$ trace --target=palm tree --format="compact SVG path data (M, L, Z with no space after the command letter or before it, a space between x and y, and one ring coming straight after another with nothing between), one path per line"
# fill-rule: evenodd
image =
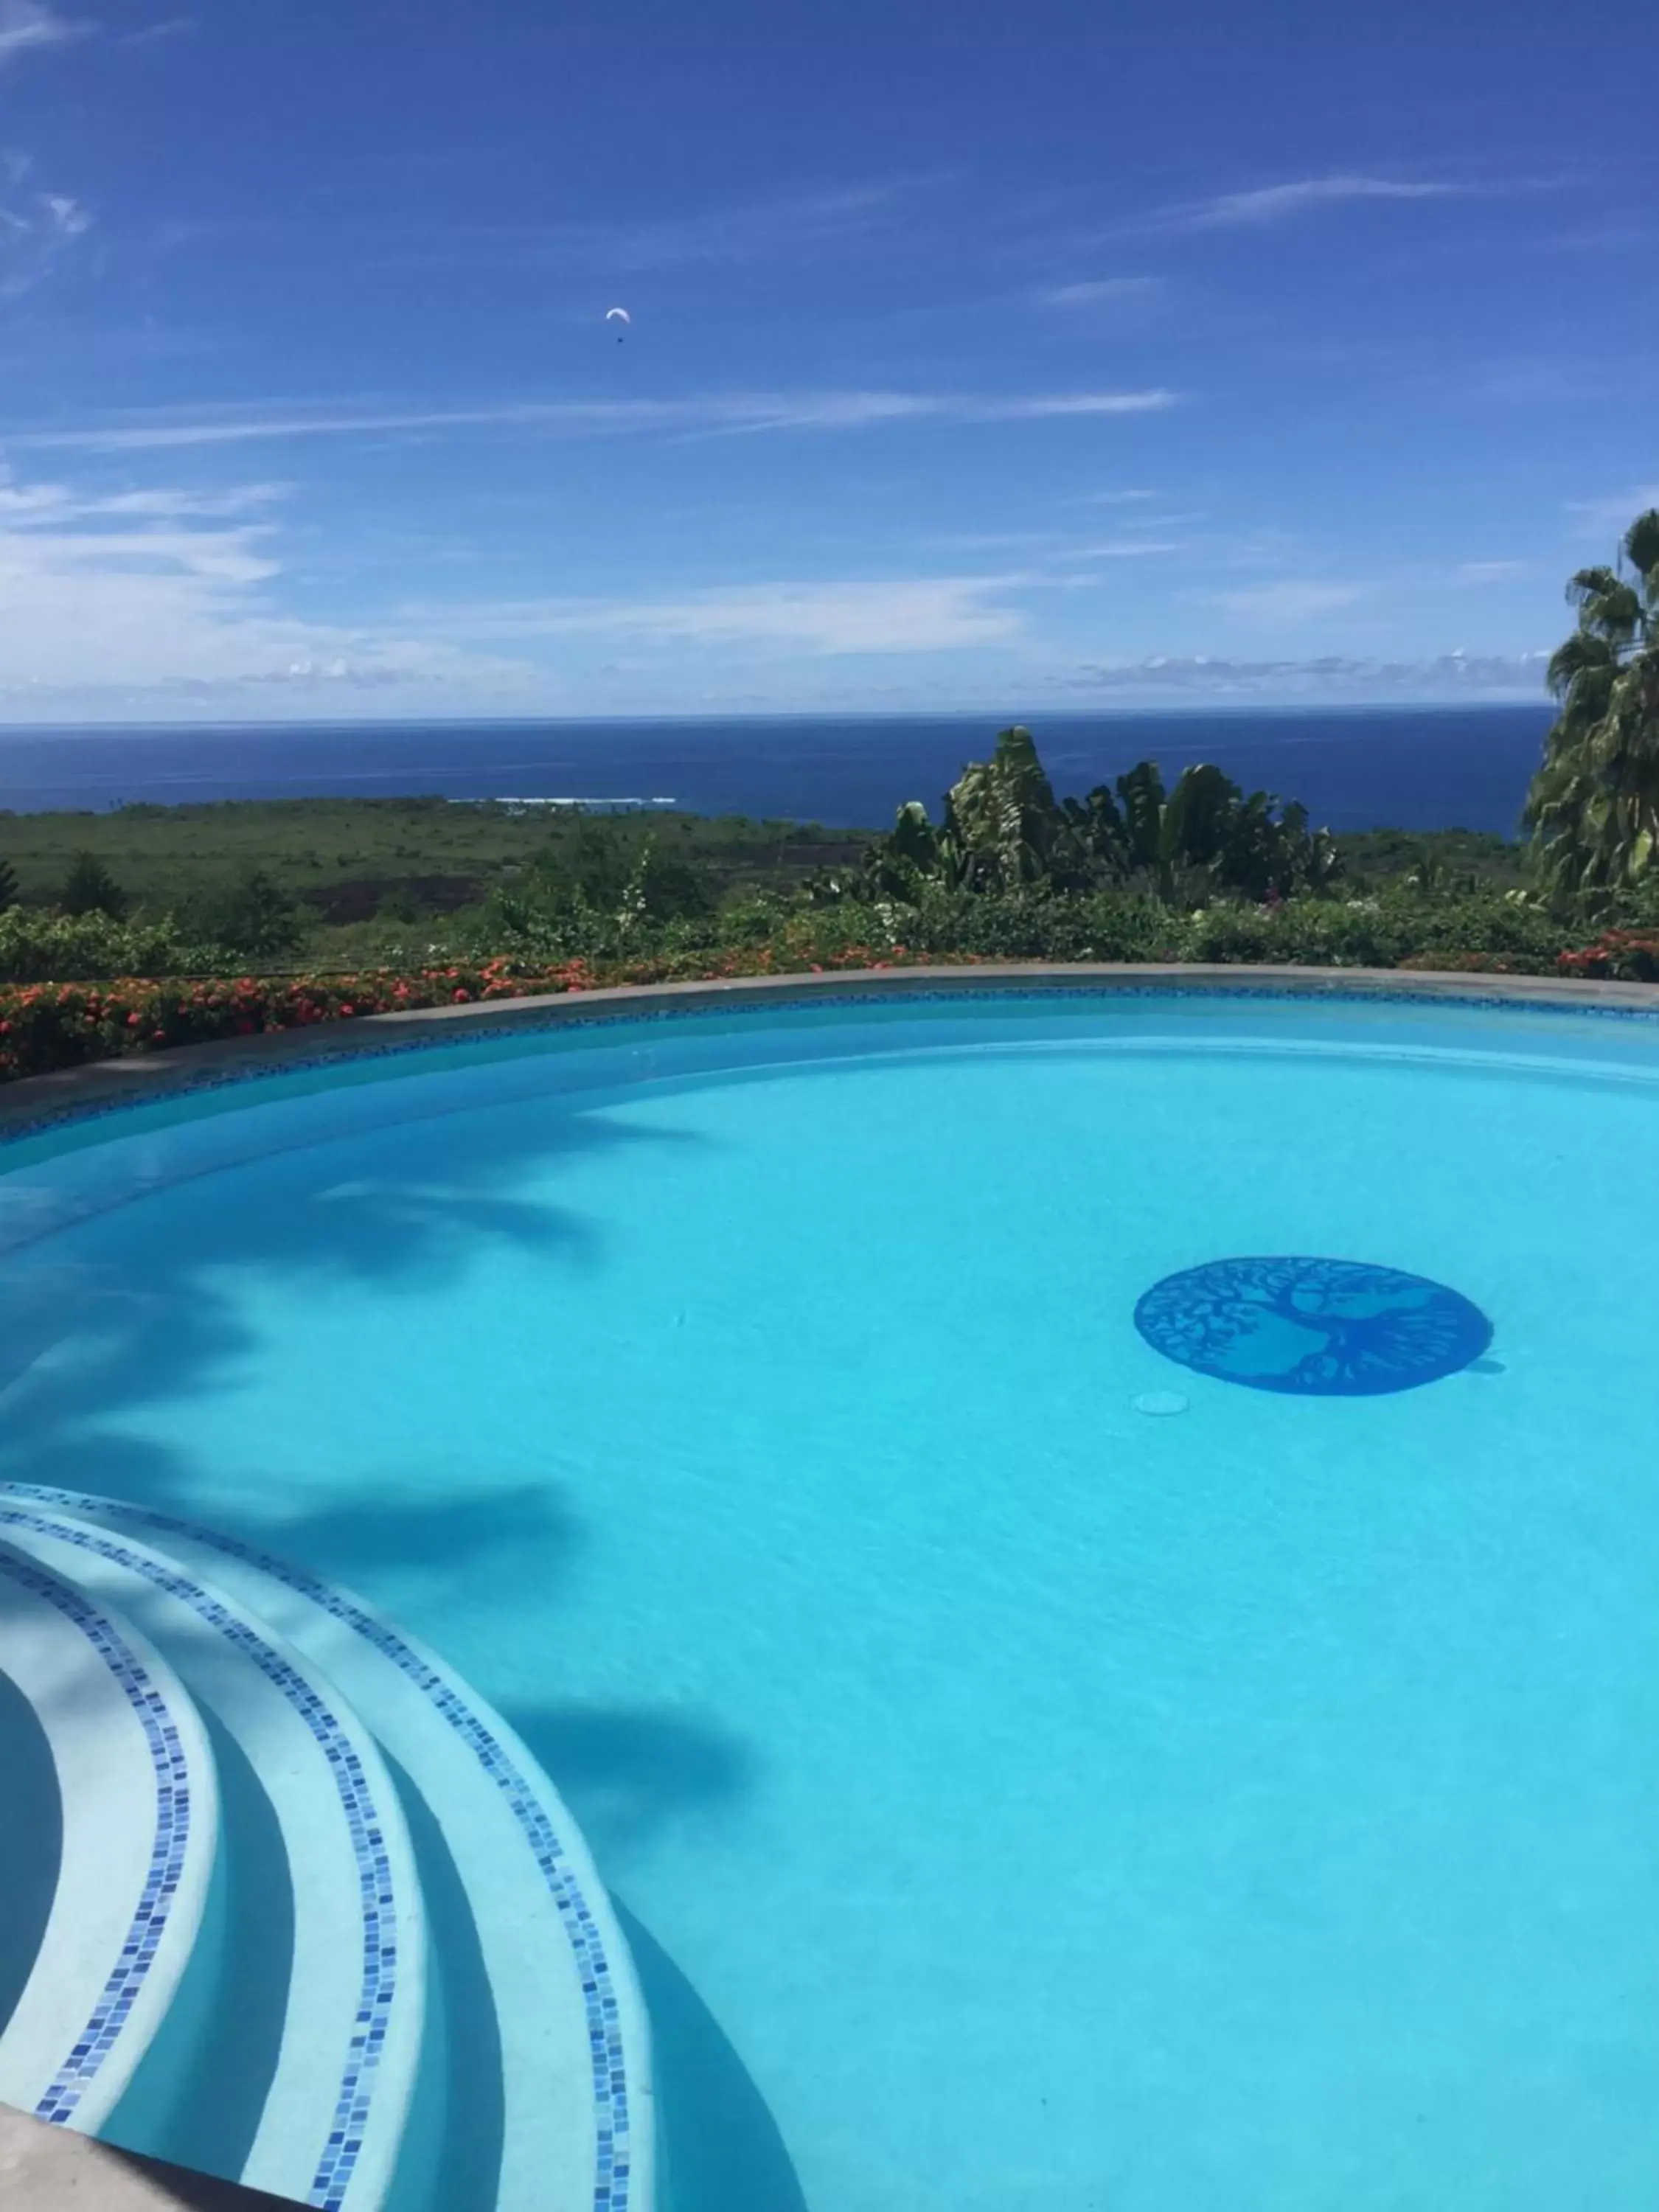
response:
M1578 609L1577 628L1551 659L1547 678L1560 712L1547 738L1544 761L1529 790L1525 813L1540 871L1558 890L1575 894L1628 884L1649 870L1659 852L1659 507L1640 515L1625 536L1617 567L1581 569L1571 580L1566 596Z

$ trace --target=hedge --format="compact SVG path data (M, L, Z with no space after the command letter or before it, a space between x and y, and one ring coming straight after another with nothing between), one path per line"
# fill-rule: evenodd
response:
M0 1083L101 1060L185 1045L276 1032L372 1015L578 991L615 984L636 984L781 972L771 948L763 946L712 961L659 957L596 967L578 959L545 969L525 968L505 960L452 964L415 971L211 981L130 978L104 982L0 986ZM880 950L860 945L805 966L852 968L894 964Z
M626 985L953 962L975 965L990 957L1106 958L1124 953L1080 942L1083 917L1074 915L1064 932L1041 932L1029 907L973 949L900 939L886 915L867 937L854 938L844 910L829 927L789 927L773 942L707 948L664 948L629 959L573 958L542 966L502 958L352 975L214 980L145 979L0 986L0 1082L117 1056L237 1036L266 1034L370 1015ZM1212 908L1190 916L1165 916L1153 942L1127 957L1194 961L1306 961L1335 966L1371 964L1485 973L1558 973L1571 976L1659 981L1659 932L1606 931L1589 944L1541 957L1528 925L1516 925L1522 947L1412 946L1355 909L1326 906L1322 929L1290 910Z

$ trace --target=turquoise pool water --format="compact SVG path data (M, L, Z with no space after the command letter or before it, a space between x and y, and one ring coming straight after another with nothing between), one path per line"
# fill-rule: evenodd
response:
M1659 1024L1442 1007L1150 996L831 1008L661 1021L459 1048L215 1093L0 1149L0 1457L6 1475L142 1498L261 1540L365 1590L439 1648L519 1725L568 1796L630 1920L659 2034L674 2212L1649 2212L1659 2171L1659 1498L1652 1351L1659 1261L1643 1196L1659 1129ZM1491 1326L1438 1380L1354 1395L1262 1387L1175 1359L1135 1324L1153 1286L1218 1261L1290 1255L1368 1264L1454 1293Z

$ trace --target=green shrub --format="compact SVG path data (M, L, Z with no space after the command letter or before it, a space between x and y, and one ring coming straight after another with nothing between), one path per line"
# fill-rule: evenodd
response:
M222 963L217 951L190 945L170 917L153 921L124 922L99 911L72 916L15 905L0 910L0 982L73 981L119 975L173 974Z
M0 913L0 1080L121 1054L401 1010L615 985L988 961L1205 962L1420 968L1659 980L1659 930L1601 929L1524 899L1475 890L1438 896L1410 887L1361 900L1304 897L1267 906L1224 901L1184 913L1122 891L1058 895L1035 888L990 895L927 885L913 903L842 899L824 907L761 894L712 915L603 914L587 907L532 919L514 950L434 959L432 954L351 975L190 981L222 953L190 945L173 922L122 923L98 913L74 918L15 908Z
M1473 957L1518 972L1547 971L1572 938L1571 927L1538 906L1499 894L1474 891L1439 897L1404 888L1360 900L1298 898L1275 907L1216 904L1189 917L1187 957L1203 962L1243 962L1347 967L1396 967L1409 960L1425 967Z
M94 854L84 851L75 856L56 902L62 913L76 918L99 913L118 921L127 911L128 900L105 863Z
M180 917L182 926L196 941L219 945L239 958L252 960L278 959L295 952L305 939L307 927L298 902L264 870L256 868L205 889L186 902Z

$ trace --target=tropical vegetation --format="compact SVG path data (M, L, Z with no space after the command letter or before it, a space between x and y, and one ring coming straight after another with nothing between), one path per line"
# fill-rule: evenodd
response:
M1260 791L1248 795L1214 766L1189 767L1167 792L1158 766L1147 760L1080 799L1057 799L1029 730L1018 725L1000 732L991 760L969 765L945 797L942 823L936 827L919 801L901 807L892 832L872 843L851 882L834 878L817 886L820 896L842 896L845 888L909 901L927 884L987 896L1038 887L1060 894L1111 887L1147 893L1168 906L1225 893L1260 900L1327 888L1340 871L1338 850L1328 832L1310 830L1305 809Z
M1056 793L1029 729L1004 729L987 759L967 765L937 813L909 800L884 834L675 815L609 817L499 803L314 801L0 818L0 1079L112 1054L444 1004L629 984L937 963L1138 961L1425 968L1659 981L1659 510L1632 525L1613 567L1581 570L1569 587L1577 626L1550 664L1559 713L1528 801L1528 846L1460 831L1333 838L1296 803L1243 789L1212 764L1188 768L1168 784L1150 759L1081 797Z
M1639 516L1624 537L1616 565L1582 568L1570 581L1567 598L1577 608L1577 627L1550 659L1547 680L1560 708L1525 810L1541 878L1553 891L1571 897L1639 883L1659 862L1659 507Z

